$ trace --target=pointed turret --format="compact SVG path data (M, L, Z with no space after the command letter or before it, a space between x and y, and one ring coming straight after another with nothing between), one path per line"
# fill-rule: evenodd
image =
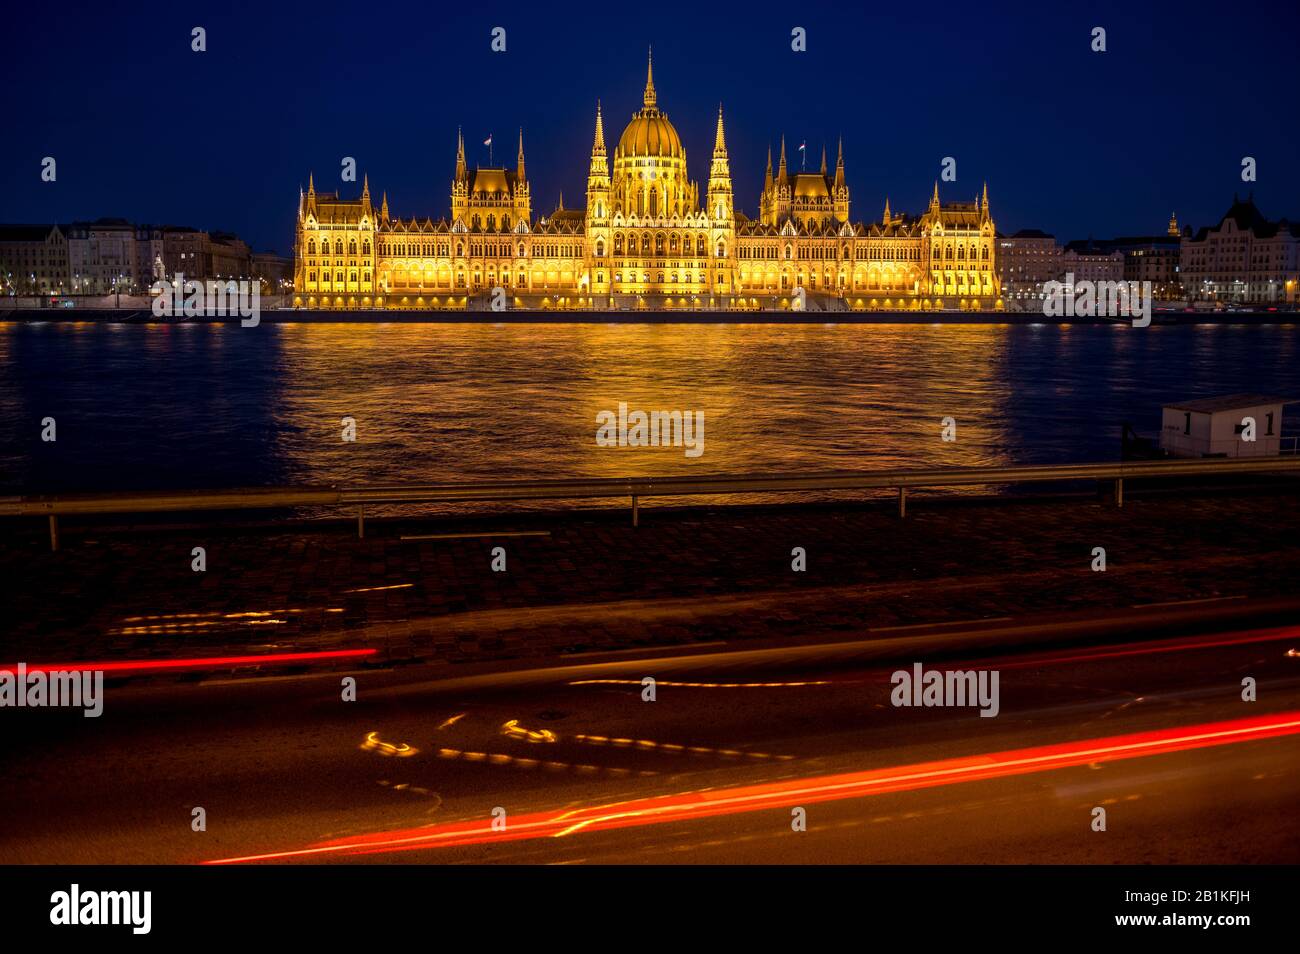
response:
M931 200L931 208L938 208L940 204L938 184L935 179L933 194Z
M780 153L777 182L784 185L787 181L787 166L785 145L784 136L782 136L781 141Z
M306 202L306 208L309 213L314 213L316 209L316 196L314 188L314 175L309 172L309 183Z
M824 144L823 146L821 160L820 173L823 177L827 175L828 171L826 149Z
M519 145L517 161L517 179L521 182L526 179L522 129L521 127L519 133Z
M711 164L707 195L707 210L715 222L731 222L733 206L732 187L725 138L722 104L719 104L714 150Z
M601 106L598 99L597 105L595 130L592 154L594 156L602 156L606 155L606 149L603 130L603 122Z
M363 190L361 198L364 203L368 204L370 199L370 193L368 181L368 173L363 176Z
M883 225L888 226L891 220L891 215L890 202L888 197L886 197L882 221Z
M601 105L598 99L596 111L595 129L588 177L586 199L586 211L589 234L599 234L599 237L608 239L607 233L592 231L595 227L605 225L611 212L610 201L610 180L607 161Z
M1167 234L1172 237L1177 237L1181 234L1175 213L1171 213L1171 217L1168 225Z
M838 145L836 169L834 185L837 190L845 186L845 173L842 137L840 137Z
M460 127L458 127L458 139L455 180L459 181L468 180L468 174L463 137Z
M647 77L646 85L643 96L643 103L646 108L656 108L657 104L657 98L653 80L652 55L652 49L651 47L648 54Z
M767 154L767 160L765 173L764 188L765 191L770 191L773 184L772 161L771 148L769 143Z
M386 191L383 193L380 214L382 222L388 222L390 218L389 208L388 205Z
M981 211L987 214L988 208L988 191L987 182L985 181L983 185L983 189L981 203Z

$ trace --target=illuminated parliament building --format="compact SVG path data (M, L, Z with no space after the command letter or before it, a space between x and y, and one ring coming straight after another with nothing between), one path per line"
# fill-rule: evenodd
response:
M790 170L783 139L775 172L769 152L757 219L736 210L721 108L705 190L689 178L685 149L668 115L659 108L650 65L642 103L608 155L601 111L597 105L584 208L563 208L535 218L521 135L515 168L468 168L463 138L459 135L448 219L402 219L391 215L386 193L375 207L366 176L359 199L315 191L313 178L299 202L295 246L294 303L302 308L474 309L497 308L624 310L640 309L989 310L1002 307L988 194L973 202L941 203L937 183L927 209L919 216L891 211L888 199L878 221L853 220L841 143L832 172L823 154L819 173Z

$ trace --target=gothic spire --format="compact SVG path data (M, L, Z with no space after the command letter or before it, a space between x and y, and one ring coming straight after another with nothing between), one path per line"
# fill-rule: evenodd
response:
M653 80L652 49L651 47L648 54L647 79L643 97L643 103L646 108L655 108L657 104L657 98Z
M601 107L598 99L596 115L596 122L593 149L593 155L604 155L606 150L603 131L603 123Z

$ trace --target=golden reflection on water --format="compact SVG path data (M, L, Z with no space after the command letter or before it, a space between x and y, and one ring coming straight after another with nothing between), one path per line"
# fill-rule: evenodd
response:
M1163 402L1253 390L1300 397L1300 340L1295 323L1173 326L917 324L780 325L267 323L255 328L197 322L136 325L71 322L0 323L0 488L14 493L494 479L880 470L885 468L1115 460L1123 421L1155 435ZM596 443L597 415L623 402L632 410L704 412L704 454L688 459L683 447L601 447ZM58 418L59 442L41 441L41 420ZM357 442L342 441L343 417L356 418ZM957 420L956 442L940 440L945 416ZM1300 414L1284 418L1283 434L1300 432Z
M369 482L398 478L610 476L882 469L903 466L989 465L1010 461L1003 425L1006 325L969 325L381 325L281 325L284 388L272 413L281 419L280 433L297 433L282 449L305 482ZM691 460L680 447L601 447L595 442L598 412L617 411L620 401L631 409L704 411L704 453ZM357 419L357 443L342 442L340 420L347 415ZM941 441L941 420L950 415L959 423L956 442Z

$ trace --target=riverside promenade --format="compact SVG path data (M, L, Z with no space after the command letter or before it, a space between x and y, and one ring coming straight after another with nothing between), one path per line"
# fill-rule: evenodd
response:
M902 521L888 502L645 509L640 527L631 527L624 512L566 511L370 521L360 540L353 521L169 520L166 524L136 525L127 518L68 525L60 552L50 552L43 521L16 517L0 523L0 578L6 621L0 632L0 662L81 662L373 649L372 663L558 659L572 654L720 642L792 643L897 634L912 626L1120 610L1138 606L1259 601L1292 594L1300 574L1300 513L1293 485L1284 484L1130 496L1122 510L1104 499L978 497L918 500ZM194 547L205 549L206 570L192 570ZM1106 550L1106 570L1093 570L1096 546ZM806 570L793 570L795 547L806 553ZM475 536L416 540L402 537L457 533Z

